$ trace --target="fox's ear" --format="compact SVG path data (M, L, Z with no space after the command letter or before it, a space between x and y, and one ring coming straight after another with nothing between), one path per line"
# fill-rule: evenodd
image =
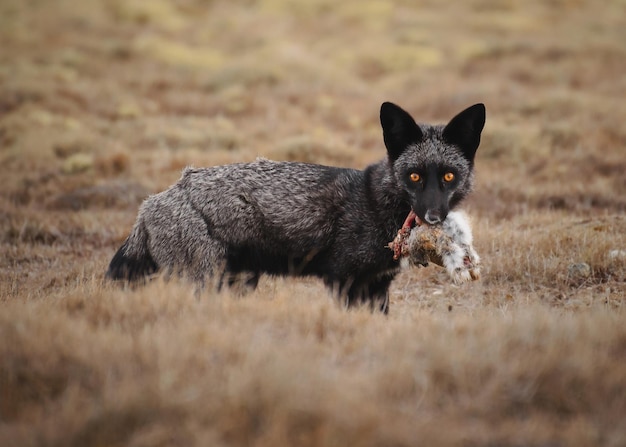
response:
M380 119L383 131L384 142L387 148L388 153L390 160L396 160L410 144L417 143L421 141L423 137L423 133L412 117L408 113L398 106L390 102L386 102L382 104L380 112Z
M446 142L458 146L469 161L473 162L476 151L480 143L481 133L485 123L486 113L484 104L480 103L468 108L456 115L446 126L443 131L443 137Z

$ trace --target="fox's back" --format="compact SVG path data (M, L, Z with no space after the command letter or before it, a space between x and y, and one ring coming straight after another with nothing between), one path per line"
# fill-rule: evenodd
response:
M184 192L192 207L201 213L214 236L233 244L246 244L252 240L266 244L270 248L290 248L302 253L324 246L334 237L335 224L345 208L343 203L350 198L350 186L355 178L361 176L361 171L327 166L294 162L277 162L258 158L255 162L226 165L206 168L187 168L176 186Z

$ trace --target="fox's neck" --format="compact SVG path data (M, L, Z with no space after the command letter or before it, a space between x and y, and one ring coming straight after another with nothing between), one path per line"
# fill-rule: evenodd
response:
M387 158L367 167L364 172L365 176L365 187L370 201L376 208L377 212L380 216L381 222L392 223L399 229L402 223L411 209L408 196L402 187L398 183L390 167Z

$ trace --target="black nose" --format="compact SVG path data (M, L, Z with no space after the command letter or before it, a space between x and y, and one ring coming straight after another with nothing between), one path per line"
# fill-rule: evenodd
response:
M442 220L442 216L440 212L432 210L428 210L425 215L425 221L429 224L433 225L441 222Z

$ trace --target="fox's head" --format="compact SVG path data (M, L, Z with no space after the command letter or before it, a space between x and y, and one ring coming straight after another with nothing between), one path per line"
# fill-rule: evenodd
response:
M450 211L471 191L473 184L473 167L475 154L480 142L481 133L485 123L485 105L476 104L464 110L457 115L446 125L418 125L408 113L393 103L386 102L381 105L380 117L385 144L387 148L389 162L397 182L407 193L413 210L421 221L431 224L442 222Z

